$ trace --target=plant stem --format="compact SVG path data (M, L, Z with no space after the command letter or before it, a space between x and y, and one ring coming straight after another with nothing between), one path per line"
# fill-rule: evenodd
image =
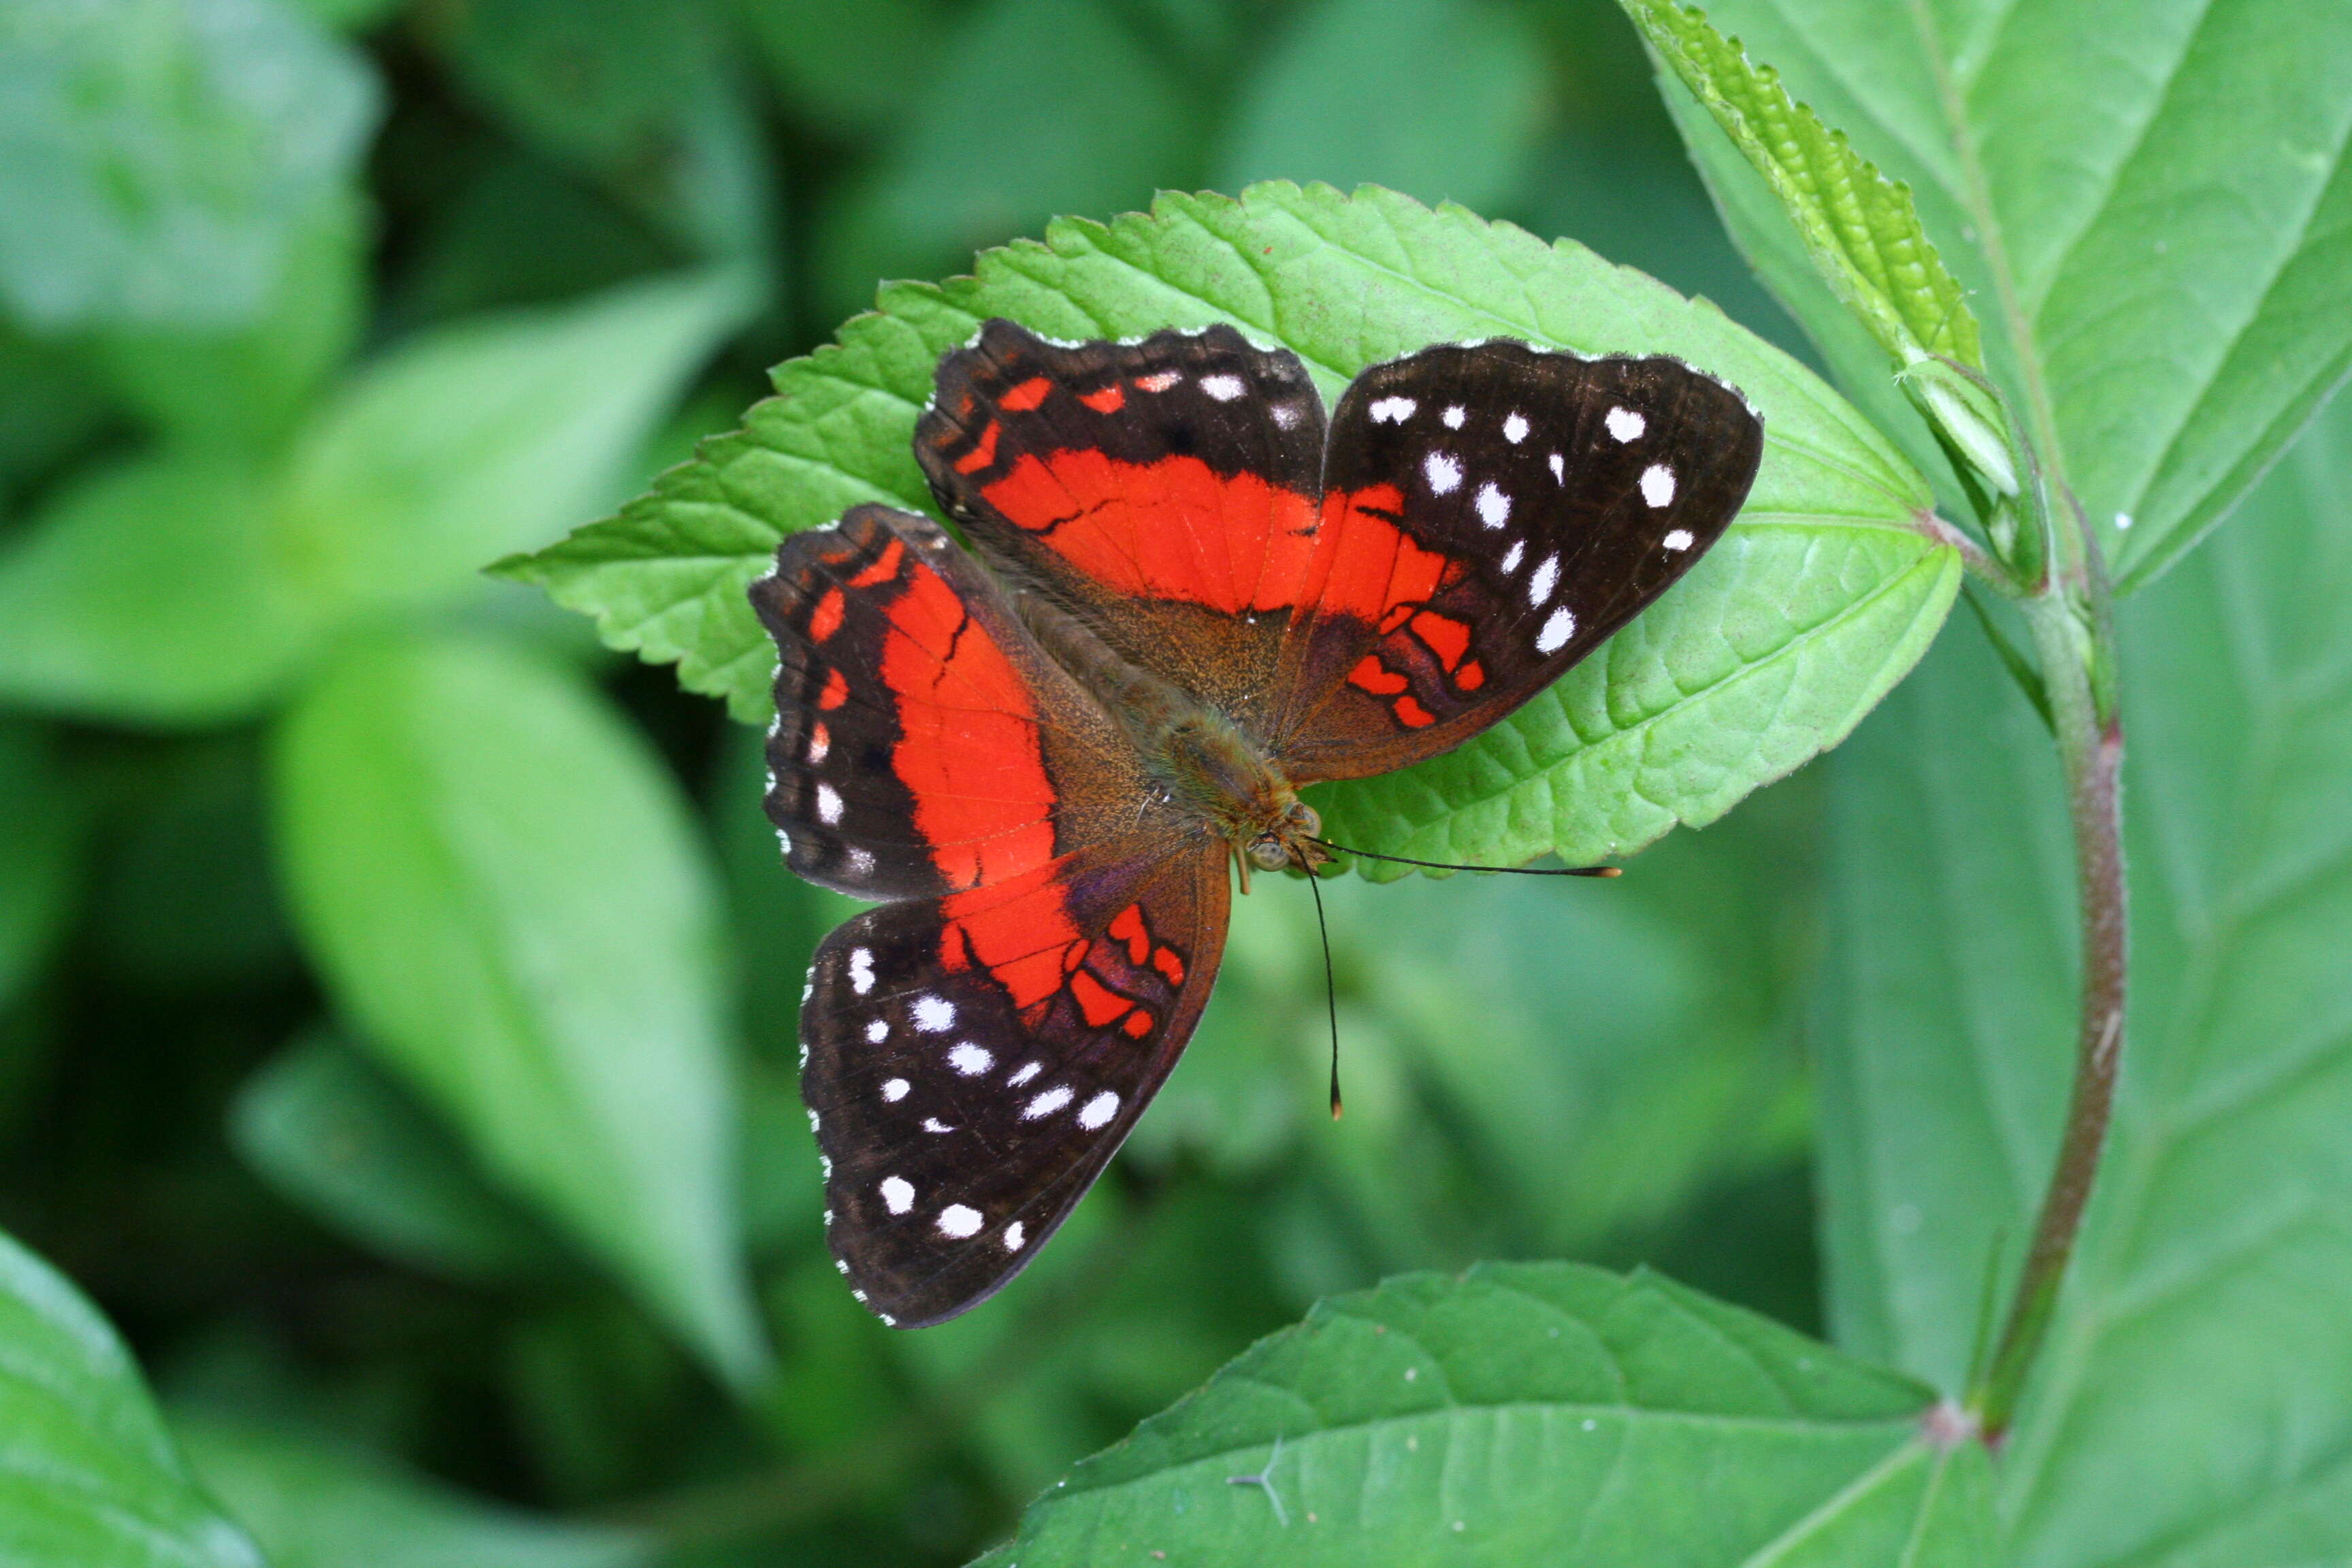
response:
M2026 605L2064 772L2074 838L2083 943L2083 992L2074 1085L2059 1155L2000 1340L1969 1402L1989 1445L1999 1447L2051 1323L2105 1140L2124 1043L2127 953L2127 888L2121 837L2122 727L2115 699L2115 656L2105 578L2095 544L2077 515L2054 531L2063 560L2050 590Z

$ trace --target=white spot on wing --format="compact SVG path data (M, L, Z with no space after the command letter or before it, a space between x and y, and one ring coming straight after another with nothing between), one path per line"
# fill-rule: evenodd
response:
M1450 455L1441 452L1432 452L1423 461L1424 475L1432 490L1438 495L1449 494L1460 485L1463 476L1460 462Z
M889 1026L887 1020L877 1018L869 1023L865 1032L866 1040L872 1044L880 1044L888 1037Z
M1572 614L1565 605L1554 609L1540 629L1536 641L1538 651L1547 655L1555 652L1568 642L1574 634L1575 621Z
M1528 597L1530 607L1539 607L1549 598L1559 581L1559 570L1558 554L1547 555L1531 574L1528 588Z
M875 982L872 965L872 955L869 948L860 947L853 950L849 957L848 965L853 991L860 996L870 993Z
M1662 542L1664 548L1671 552L1681 552L1688 550L1695 542L1695 536L1689 530L1676 529L1666 534Z
M825 726L820 724L811 733L806 750L806 762L812 765L823 763L830 752L830 734Z
M882 1087L882 1094L887 1102L895 1103L906 1097L911 1089L908 1081L901 1078L895 1078L886 1081Z
M1104 1090L1092 1098L1082 1107L1078 1116L1079 1125L1089 1131L1097 1130L1107 1124L1116 1113L1120 1102L1120 1097L1113 1091Z
M1200 386L1203 392L1217 401L1229 402L1241 397L1246 390L1245 384L1236 375L1219 374L1201 378Z
M1481 485L1475 498L1475 508L1482 521L1487 528L1500 528L1509 520L1512 507L1511 499L1490 480Z
M1398 395L1376 400L1370 405L1369 412L1372 423L1401 423L1413 415L1417 409L1417 402L1412 399Z
M1465 406L1457 405L1446 408L1442 416L1443 421L1449 429L1461 429L1466 418L1466 410Z
M1183 379L1180 374L1172 371L1166 371L1137 378L1134 384L1140 391L1156 394L1163 392L1179 384Z
M1054 1113L1067 1105L1075 1096L1073 1090L1066 1085L1057 1085L1036 1096L1022 1111L1023 1120L1037 1120Z
M1642 492L1649 506L1654 509L1665 507L1673 500L1675 491L1675 480L1671 469L1662 464L1654 464L1643 470L1639 482Z
M1042 1064L1033 1061L1024 1066L1010 1076L1007 1080L1008 1086L1017 1088L1034 1079L1042 1068Z
M1003 1234L1003 1244L1008 1251L1018 1252L1025 1243L1025 1233L1024 1225L1017 1221L1007 1226Z
M1564 482L1564 460L1561 454L1555 452L1549 455L1548 462L1549 469L1556 481Z
M851 848L846 855L851 875L861 879L870 877L875 869L875 858L869 851L862 848Z
M935 1118L927 1118L923 1123L924 1130L932 1133L945 1133L952 1131L953 1128Z
M1640 413L1621 407L1613 407L1608 412L1604 422L1609 434L1621 444L1628 443L1643 436L1646 428L1646 419Z
M1292 404L1276 404L1270 408L1271 416L1278 427L1286 430L1295 427L1303 416L1299 407Z
M925 1033L943 1033L954 1025L957 1010L950 1002L935 994L926 994L918 998L913 1005L913 1017L916 1027Z
M1499 570L1507 574L1516 570L1524 557L1525 541L1515 541L1499 563Z
M940 1212L937 1221L938 1230L952 1238L965 1239L978 1233L983 1222L979 1212L966 1205L958 1204L949 1205Z
M888 1210L892 1215L903 1215L909 1211L914 1202L914 1188L903 1178L894 1175L884 1179L879 1185L879 1190Z
M1503 425L1503 432L1507 440L1514 446L1522 442L1530 430L1529 423L1516 411L1507 416Z
M994 1063L993 1054L983 1047L969 1042L958 1043L949 1053L948 1061L951 1068L962 1077L975 1077L988 1070Z
M816 809L821 821L829 826L837 825L841 819L844 808L843 801L837 791L828 784L820 782L816 786L815 796Z

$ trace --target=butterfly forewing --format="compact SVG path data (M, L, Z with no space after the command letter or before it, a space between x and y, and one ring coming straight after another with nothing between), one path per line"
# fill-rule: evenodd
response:
M1352 384L1334 416L1325 471L1328 569L1314 614L1298 626L1281 756L1294 779L1353 777L1391 770L1457 745L1538 692L1669 587L1717 541L1740 510L1762 452L1762 423L1735 391L1672 358L1582 358L1496 340L1475 345L1443 345L1368 370Z
M751 587L752 605L779 647L778 721L766 747L772 779L766 808L784 837L788 864L803 877L857 897L902 898L943 893L1018 876L1066 852L1130 830L1135 814L1124 808L1150 785L1135 751L1100 705L1034 644L992 581L929 520L880 506L853 508L836 528L797 534L780 546L776 571Z
M803 1011L803 1089L825 1165L828 1241L860 1299L896 1326L923 1326L974 1306L1024 1267L1092 1184L1180 1055L1212 987L1226 926L1229 888L1223 848L1195 836L1151 853L1087 851L995 886L944 898L888 904L846 922L818 948Z
M1312 589L1325 430L1324 408L1302 362L1288 351L1259 349L1229 327L1159 333L1135 342L1059 344L1001 320L988 324L971 345L942 358L936 395L917 426L916 451L942 505L986 556L1076 616L1114 651L1248 724L1277 686L1285 624Z

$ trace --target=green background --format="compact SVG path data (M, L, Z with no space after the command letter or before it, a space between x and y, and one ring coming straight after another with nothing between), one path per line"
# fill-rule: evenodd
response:
M2321 5L2243 143L2117 174L2065 252L2033 253L2063 427L2096 505L2143 509L2113 545L2137 596L2125 609L2141 994L2116 1157L2041 1392L1996 1476L1928 1458L1907 1415L1965 1374L1990 1270L2019 1249L2060 1113L2072 1005L2072 885L2049 741L1965 613L1849 746L1640 855L1615 884L1463 878L1327 885L1349 1114L1326 1121L1320 953L1305 888L1280 880L1238 905L1223 979L1194 1044L1119 1160L1034 1269L986 1308L938 1331L893 1335L852 1303L822 1246L815 1161L792 1078L806 952L849 906L789 879L759 808L758 733L486 564L612 511L768 391L767 367L826 342L885 278L941 279L1062 212L1109 218L1167 189L1366 181L1580 242L1721 310L1843 385L1948 493L1955 482L1859 339L1801 334L1727 238L1632 25L1599 0L24 0L0 30L0 1222L96 1303L155 1390L160 1425L105 1327L31 1257L0 1249L0 1436L37 1432L117 1513L51 1508L56 1478L0 1464L0 1562L449 1565L955 1563L1005 1540L1036 1494L1323 1299L1407 1271L1556 1258L1666 1275L1481 1268L1482 1329L1456 1339L1412 1280L1324 1310L1030 1516L1038 1556L1185 1497L1184 1464L1245 1542L1264 1489L1225 1485L1223 1453L1279 1435L1239 1393L1259 1376L1342 1384L1391 1329L1416 1336L1466 1405L1526 1394L1482 1360L1571 1324L1600 1358L1453 1440L1502 1449L1635 1378L1606 1458L1489 1472L1424 1560L1513 1561L1562 1539L1468 1525L1544 1487L1597 1561L1722 1560L1752 1528L1789 1562L1895 1562L1948 1498L1995 1497L2001 1556L2040 1563L2281 1564L2352 1555L2352 1171L2341 1153L2352 1046L2352 420L2328 415L2215 542L2186 554L2339 375L2352 247L2344 152L2352 24ZM1977 144L2020 226L2061 187L2001 100L2060 79L2089 107L2050 140L2157 146L2251 67L2244 5L2148 23L2020 0ZM1811 103L1922 193L1922 216L1970 291L1991 290L1960 187L1898 90L1919 68L1869 5L1718 7ZM2295 244L2136 305L2174 359L2135 361L2099 335L2101 247L2213 251L2266 222ZM1265 1458L1303 1513L1322 1464L1413 1463L1427 1411L1348 1387L1326 1457ZM1722 154L1698 160L1792 305L1809 285ZM2143 51L2103 76L2068 55L2062 21ZM1619 1332L1627 1314L1670 1326L1659 1364ZM1811 1533L1771 1509L1847 1487ZM2131 425L2141 405L2191 435L2159 451ZM1843 1362L1684 1285L1891 1369ZM1963 49L1991 23L1952 5Z

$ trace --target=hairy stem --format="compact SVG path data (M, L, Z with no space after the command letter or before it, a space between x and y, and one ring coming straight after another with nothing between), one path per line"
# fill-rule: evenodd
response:
M2057 1162L2000 1339L1969 1402L1988 1443L1997 1447L2006 1432L2052 1321L2105 1143L2124 1043L2127 953L2127 886L2121 838L2122 728L2114 700L2115 658L2104 574L2092 541L2077 516L2058 528L2065 564L2053 588L2026 605L2065 776L2075 847L2083 949L2083 991L2073 1090Z

